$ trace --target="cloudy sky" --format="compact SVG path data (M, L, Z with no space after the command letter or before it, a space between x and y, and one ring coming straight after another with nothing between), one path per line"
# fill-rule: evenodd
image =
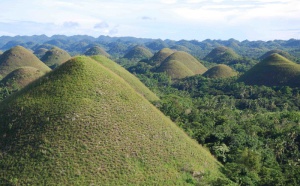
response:
M81 34L97 37L100 35L119 36L130 36L146 38L151 38L172 39L176 40L185 39L189 40L195 39L200 41L206 39L225 39L234 38L241 41L246 39L251 40L262 40L289 39L291 38L300 39L300 0L32 0L28 1L20 0L0 0L0 35L36 35L45 34L49 36L56 34L73 35Z

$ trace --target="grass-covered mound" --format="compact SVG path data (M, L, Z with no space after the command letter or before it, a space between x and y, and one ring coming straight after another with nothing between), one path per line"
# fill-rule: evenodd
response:
M152 57L153 56L152 52L148 49L144 47L140 46L136 46L133 48L124 55L124 58L131 60L135 60L148 59Z
M210 62L212 62L220 64L228 64L230 63L241 59L242 58L231 49L223 46L221 46L213 49L210 53L205 56L203 60Z
M49 49L43 48L38 48L38 49L34 51L34 55L36 55L39 59L43 57L46 53L48 50Z
M21 46L16 46L5 52L0 56L0 76L4 77L13 71L19 68L27 66L29 67L33 67L45 73L50 71L51 69L48 67L41 61L31 52L25 48Z
M179 45L175 45L170 48L173 50L178 51L182 51L190 53L192 51L190 49L185 46Z
M297 64L276 53L270 55L260 62L253 67L239 78L238 80L250 85L255 85L278 86L295 86L300 83L292 80L298 76L300 75L300 65Z
M97 55L102 55L107 57L111 57L110 56L105 50L98 46L94 46L90 48L83 54L88 56Z
M156 53L154 55L150 60L151 64L154 65L159 65L169 56L173 53L175 52L169 48L164 48L160 50Z
M229 66L222 64L218 64L220 65L217 65L211 68L204 73L203 76L210 78L225 78L232 77L237 75L237 72L236 72L231 68Z
M55 70L31 84L12 96L4 100L0 105L0 168L0 181L5 184L20 185L186 185L198 179L203 183L208 179L215 179L221 175L218 170L219 165L209 152L189 137L121 78L98 62L86 57L76 57L63 64Z
M290 60L294 60L296 58L292 56L287 52L282 50L276 49L272 50L271 50L267 52L260 57L258 58L261 60L262 60L271 55L272 54L276 53L279 54L284 57Z
M182 78L198 74L203 74L207 69L206 67L201 64L198 60L191 55L185 52L181 51L178 51L173 53L164 60L161 64L156 70L158 72L165 72L174 79Z
M93 59L101 63L101 64L109 69L118 75L122 78L129 84L139 93L145 97L147 99L151 101L154 101L160 99L151 91L135 76L122 67L120 65L104 56L98 55L90 57L93 58Z
M45 74L45 72L43 72L33 67L22 67L20 68L15 70L10 73L4 78L0 81L0 84L11 89L20 89L24 87L33 81L39 78Z
M52 69L53 69L62 64L71 58L71 57L66 51L61 49L57 47L53 47L45 53L45 54L41 59L44 63Z

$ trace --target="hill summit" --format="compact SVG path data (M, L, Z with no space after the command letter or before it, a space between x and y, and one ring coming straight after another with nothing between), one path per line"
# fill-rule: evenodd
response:
M57 47L53 47L45 53L45 54L41 59L44 63L52 69L53 69L70 59L71 57L66 51L61 49Z
M174 53L174 51L168 48L164 48L155 53L153 57L150 59L151 63L151 65L159 65L169 56L173 53Z
M45 73L50 71L52 69L50 69L42 62L31 52L25 48L21 46L16 46L4 52L0 57L0 76L4 77L13 71L19 68L25 67L25 66L29 67L33 67Z
M98 46L94 46L90 48L83 54L88 56L97 55L102 55L108 57L110 57L110 55L102 48Z
M148 49L142 46L135 46L135 47L125 54L124 57L125 58L132 60L136 60L147 59L151 58L153 56L152 52Z
M297 64L276 53L270 55L260 62L253 67L239 78L238 80L250 85L255 85L278 86L296 86L296 84L299 84L299 80L295 81L293 80L296 78L300 75L300 65Z
M198 74L203 74L207 69L206 67L201 64L198 60L191 55L185 52L181 51L178 51L173 53L165 59L157 69L157 72L166 72L173 79L178 79L183 78L188 76L192 76Z
M209 54L207 54L203 60L210 62L212 62L220 64L228 64L232 62L240 59L241 57L237 54L231 49L223 46L222 46L214 48Z
M234 76L238 75L237 74L233 69L228 66L223 64L218 64L220 65L217 65L211 68L204 73L203 76L210 78L226 78Z
M1 154L0 165L0 181L5 184L24 185L184 185L199 180L203 183L209 179L215 179L222 176L218 170L219 165L210 153L189 137L180 129L145 99L141 96L125 81L110 70L88 57L80 56L74 58L63 64L53 71L3 101L0 105L0 150Z

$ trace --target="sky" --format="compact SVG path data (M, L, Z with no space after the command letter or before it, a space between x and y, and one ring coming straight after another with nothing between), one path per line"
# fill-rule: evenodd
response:
M59 34L68 35L87 35L98 37L101 35L116 36L131 36L141 38L145 38L181 40L181 39L192 40L219 39L226 40L232 38L242 41L245 40L263 40L265 41L279 39L287 40L292 38L296 39L300 39L300 0L150 0L36 0L0 0L0 35L12 36L19 35L39 35L44 34L48 36Z

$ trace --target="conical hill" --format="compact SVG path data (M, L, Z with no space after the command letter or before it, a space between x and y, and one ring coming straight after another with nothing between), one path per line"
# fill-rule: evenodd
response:
M62 64L71 58L71 57L66 51L61 49L57 47L53 47L45 53L45 54L41 59L44 63L52 69L53 69Z
M238 75L237 74L233 69L228 66L223 64L218 64L220 65L217 65L211 68L204 73L203 76L210 78L226 78L234 76Z
M39 78L44 75L45 75L45 72L43 72L33 67L22 67L20 68L15 70L10 73L4 78L0 81L0 83L7 87L15 89L20 89L24 87L33 81Z
M112 71L118 75L122 78L133 87L136 91L142 95L147 99L151 101L154 101L160 99L151 91L135 76L119 65L115 62L111 60L104 56L100 55L95 55L97 56L92 56L90 57L99 62L104 66Z
M34 55L36 55L39 59L43 57L46 53L48 50L49 49L43 48L38 48L38 49L34 51Z
M151 59L150 62L151 60L151 65L159 65L169 56L173 53L174 53L174 51L168 48L164 48L162 49L156 53L154 55Z
M209 152L192 140L180 129L145 99L120 77L97 62L87 57L75 57L48 74L3 101L0 105L0 147L1 151L0 166L0 177L1 183L20 185L185 185L203 176L202 183L207 179L216 179L221 175L218 170L219 165Z
M148 49L144 47L140 46L137 46L135 47L125 54L124 57L125 58L132 60L136 60L147 59L151 58L153 56L152 52Z
M107 57L111 57L110 56L105 50L98 46L95 46L90 48L83 54L88 56L97 55L102 55Z
M19 68L27 66L29 67L33 67L45 73L45 72L49 72L51 69L49 68L34 55L33 53L21 46L16 46L5 52L0 56L0 76L5 77L6 75Z
M276 53L279 54L284 57L290 60L294 60L296 58L292 56L287 52L282 50L276 49L272 50L271 50L262 55L259 59L262 60L271 55L272 54Z
M165 59L157 69L157 72L165 72L169 75L174 78L181 78L198 74L203 74L207 69L206 67L201 64L198 60L191 55L185 52L181 51L178 51L173 53Z
M237 80L242 81L250 85L256 85L277 86L294 86L298 83L291 80L300 75L300 65L297 64L276 53L270 55L260 62L253 67Z
M212 62L220 64L228 64L234 61L241 59L242 58L231 49L223 46L222 46L214 48L209 54L207 54L203 60L210 62Z

